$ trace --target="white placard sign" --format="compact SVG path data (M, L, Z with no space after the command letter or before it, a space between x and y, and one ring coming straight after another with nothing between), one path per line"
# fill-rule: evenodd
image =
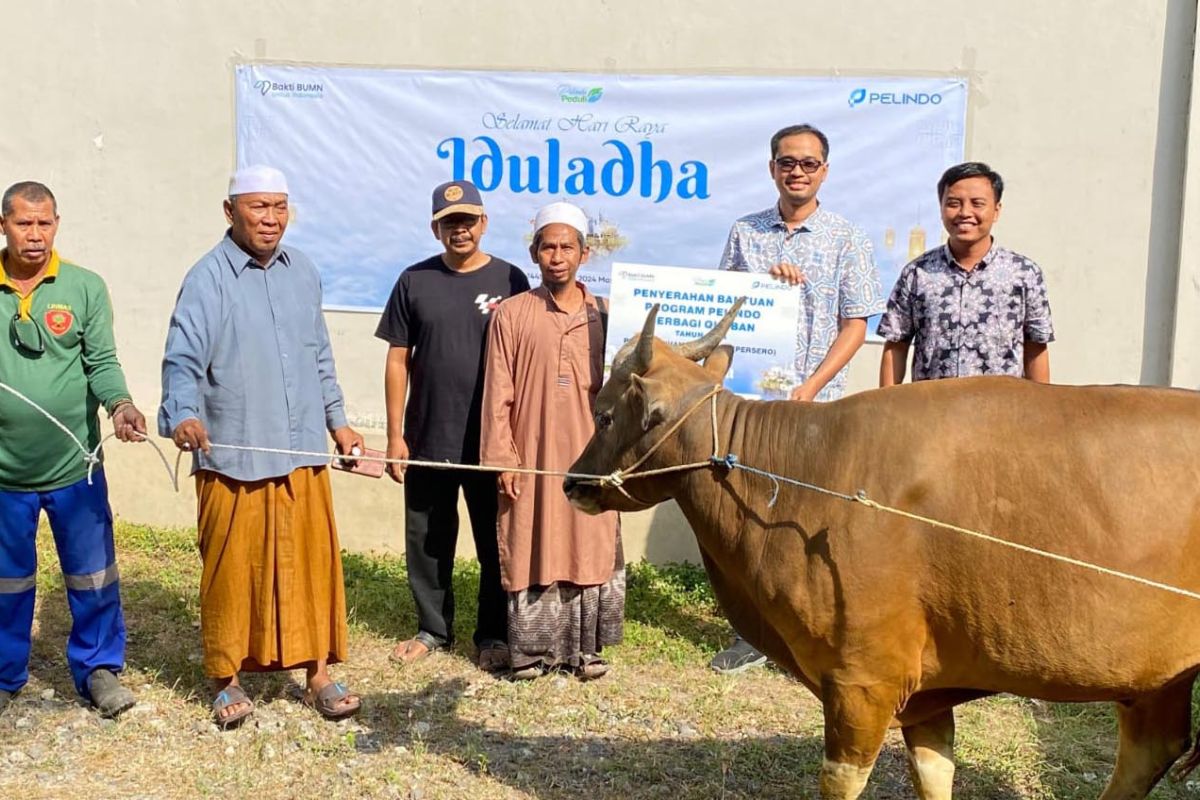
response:
M761 274L617 262L612 267L609 323L605 357L609 368L618 349L630 338L640 333L650 308L659 303L655 335L670 344L694 340L709 331L741 296L747 297L725 341L736 349L733 364L726 377L725 387L743 396L766 399L785 399L798 383L794 367L801 293L791 286Z

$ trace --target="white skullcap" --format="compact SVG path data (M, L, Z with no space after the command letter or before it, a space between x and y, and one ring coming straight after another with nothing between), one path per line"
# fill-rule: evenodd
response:
M563 223L577 230L581 235L586 236L588 231L588 221L584 212L578 207L570 203L558 201L544 206L536 214L534 225L535 234L547 225L555 223Z
M260 164L247 166L237 170L230 179L228 193L230 197L244 194L261 193L288 194L288 189L286 179L283 173L277 169Z

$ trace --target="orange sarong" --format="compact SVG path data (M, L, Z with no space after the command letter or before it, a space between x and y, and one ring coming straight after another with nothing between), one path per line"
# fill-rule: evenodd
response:
M204 673L210 678L225 678L238 672L291 669L323 658L334 664L347 657L347 631L343 574L327 467L305 467L279 478L242 482L205 469L196 473L198 508L198 544L203 564L200 591L201 631Z

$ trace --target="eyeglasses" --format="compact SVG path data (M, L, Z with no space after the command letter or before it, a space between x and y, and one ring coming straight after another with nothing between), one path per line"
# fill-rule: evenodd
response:
M798 165L805 174L813 174L824 165L824 162L814 158L808 157L799 160L789 157L782 157L773 160L776 167L785 174L790 174Z
M30 317L22 317L19 313L12 318L10 329L10 337L15 346L33 355L39 355L45 352L45 342L40 326Z

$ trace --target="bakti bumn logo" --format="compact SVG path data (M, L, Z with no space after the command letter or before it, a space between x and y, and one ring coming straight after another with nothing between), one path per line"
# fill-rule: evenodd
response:
M291 82L280 83L264 79L259 79L253 83L253 88L263 96L318 98L323 97L324 87L322 83L308 82L297 83Z

